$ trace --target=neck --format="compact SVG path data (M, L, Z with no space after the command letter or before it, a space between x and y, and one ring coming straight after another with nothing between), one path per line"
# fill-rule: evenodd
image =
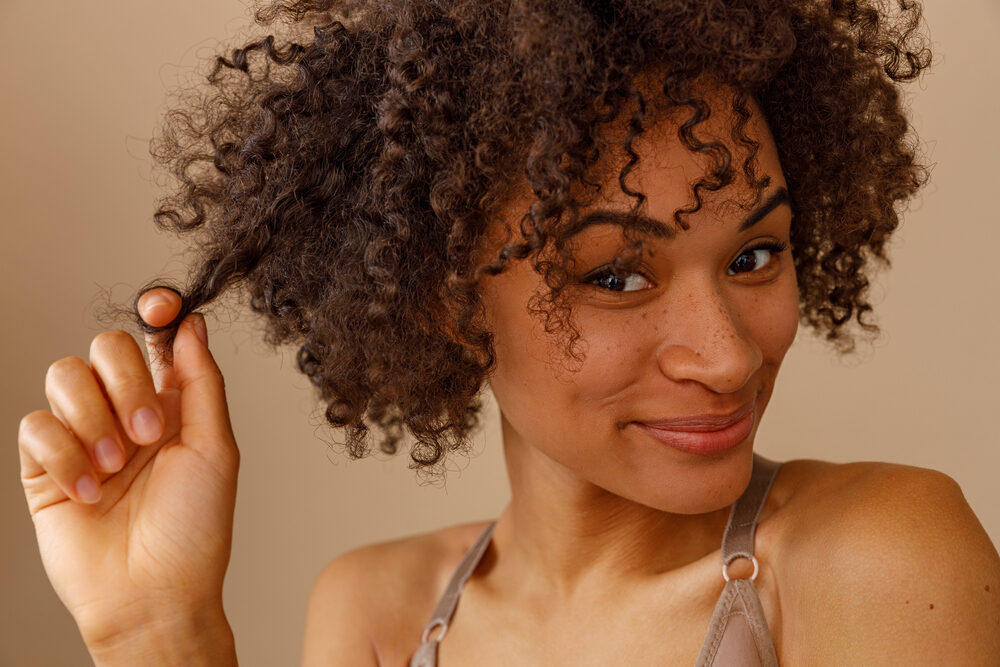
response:
M503 418L505 456L511 485L511 502L498 519L494 540L509 575L525 587L535 591L545 590L561 598L567 598L586 590L618 589L631 584L641 585L653 578L693 563L719 550L730 509L729 505L704 514L676 514L652 508L614 494L578 477L571 471L524 442Z

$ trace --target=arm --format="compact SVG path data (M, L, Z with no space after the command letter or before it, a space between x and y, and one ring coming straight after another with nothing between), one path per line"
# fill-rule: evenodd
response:
M163 618L142 626L140 630L101 642L89 642L88 647L96 667L130 667L136 665L183 665L187 667L235 667L238 663L233 635L222 608L195 614L183 614L171 619Z
M939 472L906 466L874 465L839 489L810 518L811 532L788 558L789 567L798 569L791 577L798 590L782 591L782 599L789 598L787 628L790 634L782 644L798 647L799 655L783 656L792 664L819 664L1000 665L1000 556L954 480Z
M365 566L364 548L348 552L331 561L318 576L313 586L308 602L302 660L303 667L325 667L336 666L378 667L380 663L369 630L378 620L371 611L371 600L376 590Z

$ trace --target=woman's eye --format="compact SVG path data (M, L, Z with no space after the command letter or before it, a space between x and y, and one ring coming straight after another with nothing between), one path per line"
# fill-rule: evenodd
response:
M784 250L787 246L784 243L780 244L770 244L749 249L741 253L732 263L727 270L727 275L734 275L738 273L745 273L759 270L768 264L773 259L773 255Z
M646 289L651 286L650 282L641 274L636 272L627 273L624 277L620 276L609 269L605 269L587 280L588 283L595 285L609 291L622 292L636 291Z

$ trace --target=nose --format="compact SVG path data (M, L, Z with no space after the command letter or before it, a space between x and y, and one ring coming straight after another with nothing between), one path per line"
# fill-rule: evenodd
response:
M726 300L713 287L690 293L682 300L674 300L675 307L668 308L663 321L667 332L657 350L657 362L664 375L677 382L694 381L717 393L733 393L743 388L761 366L763 359L760 348L747 336Z

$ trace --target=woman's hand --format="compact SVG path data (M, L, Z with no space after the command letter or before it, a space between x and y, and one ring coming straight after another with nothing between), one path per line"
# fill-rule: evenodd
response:
M208 348L202 315L194 314L184 319L173 344L173 366L158 363L153 337L146 336L153 371L148 370L137 342L126 331L107 331L92 339L89 364L78 357L66 357L49 366L44 388L52 411L34 411L22 418L18 437L23 487L35 528L43 563L53 587L74 618L92 654L107 653L155 635L204 624L228 629L222 609L222 584L230 556L239 456L228 414L223 378ZM181 307L178 295L161 288L144 295L139 306L143 319L157 327L172 321Z

